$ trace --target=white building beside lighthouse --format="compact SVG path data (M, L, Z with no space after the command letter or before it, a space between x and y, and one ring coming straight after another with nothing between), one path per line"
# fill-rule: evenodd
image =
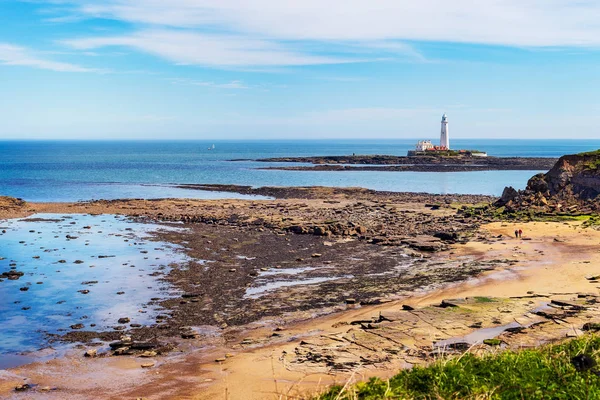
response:
M415 156L427 156L458 157L486 157L487 153L482 151L458 149L450 151L448 118L445 112L442 117L441 124L440 142L439 146L434 145L431 140L420 140L416 145L414 150L409 150L406 155L410 157Z
M441 124L440 146L440 147L444 148L448 150L450 149L449 141L448 120L447 115L444 113L442 117Z

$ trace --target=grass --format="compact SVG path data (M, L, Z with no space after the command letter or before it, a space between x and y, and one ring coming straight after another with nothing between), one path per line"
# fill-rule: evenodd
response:
M474 298L476 303L488 303L495 302L496 300L489 297L481 296L475 296Z
M600 156L600 149L596 150L587 152L578 153L577 155L582 156Z
M596 373L595 366L600 350L600 337L593 335L587 335L558 344L547 345L534 349L515 351L502 351L482 356L467 353L459 357L439 360L426 367L417 367L402 371L388 380L374 378L367 382L350 385L333 387L315 399L322 400L343 400L406 399L580 399L600 399L600 378Z

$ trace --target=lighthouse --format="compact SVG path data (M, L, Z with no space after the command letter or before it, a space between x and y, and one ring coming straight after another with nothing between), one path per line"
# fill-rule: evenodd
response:
M448 150L450 149L449 141L448 120L447 115L444 113L442 117L441 124L440 146L440 147L444 148Z

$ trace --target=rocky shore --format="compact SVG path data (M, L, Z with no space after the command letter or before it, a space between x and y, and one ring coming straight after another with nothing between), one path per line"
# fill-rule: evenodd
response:
M2 217L41 213L117 214L130 216L136 221L158 223L183 223L183 229L155 233L156 240L181 245L192 261L173 269L164 278L182 292L179 298L152 301L168 310L155 324L126 330L139 342L158 336L169 337L192 336L185 327L207 325L221 327L240 326L265 317L300 311L344 308L348 298L358 303L373 303L411 291L458 281L492 268L494 264L464 261L451 268L435 262L435 253L446 250L453 244L489 239L477 234L478 218L464 218L455 212L461 206L492 202L492 197L378 192L364 189L308 188L256 188L199 184L198 189L233 190L244 193L266 195L279 199L254 201L246 200L203 201L197 200L125 200L40 204L12 201L2 210ZM56 338L70 341L117 340L124 331L96 332L79 329ZM398 275L400 266L402 279L389 279Z
M442 156L438 155L424 156L354 155L352 156L290 157L259 159L254 161L265 162L292 163L306 163L313 164L313 166L276 166L266 167L261 169L308 171L314 170L319 171L350 171L354 170L369 171L406 171L429 172L452 172L498 170L549 170L558 159L551 158L519 157L481 157L459 156Z

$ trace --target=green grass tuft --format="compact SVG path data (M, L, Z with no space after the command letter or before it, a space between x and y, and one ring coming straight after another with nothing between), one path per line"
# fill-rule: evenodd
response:
M368 381L347 387L336 386L316 398L320 400L343 399L347 400L404 399L556 399L600 399L600 377L595 374L595 367L581 372L581 363L573 363L571 358L585 354L597 362L600 349L600 338L596 336L585 336L559 344L547 345L539 348L517 351L504 351L483 356L476 356L469 353L456 358L439 360L426 367L417 367L402 371L387 381L374 378Z
M489 303L497 301L489 297L481 296L475 296L474 298L476 303Z

